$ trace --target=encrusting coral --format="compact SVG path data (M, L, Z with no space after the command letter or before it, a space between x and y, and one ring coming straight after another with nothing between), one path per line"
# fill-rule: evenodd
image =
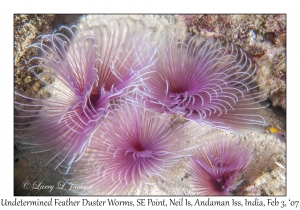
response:
M248 56L252 58L258 65L258 81L260 85L260 90L265 91L270 95L269 98L273 106L278 106L285 110L286 110L286 14L258 14L254 15L250 14L244 15L239 14L225 15L206 15L202 14L200 15L184 15L184 19L187 25L189 32L209 36L224 36L231 42L240 47L246 52Z

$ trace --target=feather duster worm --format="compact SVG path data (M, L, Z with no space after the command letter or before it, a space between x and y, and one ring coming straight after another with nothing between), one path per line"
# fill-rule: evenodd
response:
M213 141L203 145L195 150L195 154L191 159L191 172L192 178L191 182L197 193L201 195L230 195L230 191L234 190L242 181L233 184L233 180L238 176L240 172L250 164L253 158L253 147L248 147L244 143L236 144L236 142L232 140L227 141L223 140L219 141Z
M161 176L162 172L176 163L183 157L184 153L182 144L186 143L186 134L183 129L186 124L177 126L171 129L172 122L168 119L144 108L127 103L121 103L118 107L113 109L114 111L109 113L104 123L100 125L92 137L90 146L86 149L85 153L79 161L75 163L69 174L67 180L71 183L83 184L85 186L92 186L91 189L75 191L80 194L103 195L112 194L117 195L126 194L131 187L135 188L141 184L150 184L150 176Z
M144 83L145 88L140 90L142 94L148 101L148 107L160 112L173 113L181 114L187 119L206 123L222 129L234 131L254 129L258 130L267 124L263 116L258 113L262 107L260 104L263 93L256 90L258 86L255 82L256 78L256 67L244 52L227 41L221 38L205 38L198 36L187 35L182 41L178 41L178 36L170 33L166 35L160 44L159 59L151 69L153 71Z
M102 118L106 116L109 111L109 104L114 98L122 96L135 89L139 82L138 78L145 68L152 64L154 53L147 48L148 40L146 31L142 24L128 25L125 21L116 21L104 22L98 27L92 28L87 25L81 28L76 26L60 28L60 32L41 36L41 42L32 45L40 50L41 55L30 60L38 63L27 70L32 71L44 86L39 97L16 92L15 109L19 114L16 115L16 137L21 143L33 148L35 152L52 151L52 157L50 161L56 158L58 162L56 168L61 165L66 173L73 162L78 160L89 143L92 134Z

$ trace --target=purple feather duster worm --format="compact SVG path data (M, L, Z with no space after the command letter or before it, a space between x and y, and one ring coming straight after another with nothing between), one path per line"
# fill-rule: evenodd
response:
M138 84L140 75L147 66L152 65L153 57L147 46L147 34L141 24L134 24L130 26L126 23L121 21L102 22L98 28L86 26L80 28L76 26L60 28L60 32L41 36L41 42L32 46L38 48L41 52L41 56L32 58L31 62L36 61L37 65L33 65L30 69L44 86L40 93L40 97L16 92L15 109L17 113L16 118L16 136L21 143L33 148L35 152L53 151L52 157L49 162L56 158L58 162L57 167L62 166L66 173L73 162L78 160L89 143L92 134L102 118L108 114L110 102L115 98L122 96L135 89Z
M131 187L136 187L141 184L149 184L151 176L160 176L163 171L177 162L183 157L184 153L182 143L186 142L185 133L183 130L185 124L174 127L169 119L142 107L123 102L119 105L115 105L114 111L109 113L104 123L100 125L92 137L90 146L86 149L85 153L79 161L75 163L68 176L73 176L66 180L86 186L93 186L92 189L82 190L75 191L78 193L83 194L101 195L112 194L117 195L126 194Z
M160 59L150 68L154 72L150 74L150 78L144 81L146 88L141 90L143 96L147 99L149 107L161 112L182 114L186 119L207 123L222 129L236 131L244 129L259 129L267 124L263 116L259 115L258 112L262 107L260 104L263 93L256 90L258 87L255 82L256 78L256 67L244 52L227 41L221 38L205 38L198 36L187 35L182 41L178 41L178 36L173 34L165 36L161 44L159 55Z
M236 144L236 142L231 140L228 141L222 140L218 141L213 141L203 145L195 150L195 155L191 159L191 172L192 178L191 182L197 192L202 195L229 195L231 191L235 189L242 181L233 184L233 180L238 176L240 172L250 164L253 158L253 147L248 147L244 143Z

